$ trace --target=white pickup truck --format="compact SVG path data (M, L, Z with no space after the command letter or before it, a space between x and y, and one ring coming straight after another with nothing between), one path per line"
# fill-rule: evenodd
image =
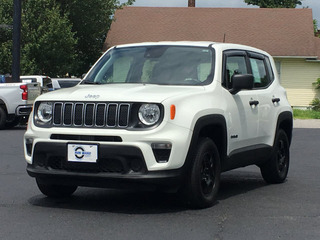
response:
M42 91L40 92L44 93L50 91L48 90L52 90L52 82L51 78L47 76L35 75L29 75L25 76L20 76L20 78L21 82L26 83L33 83L38 82L40 86Z
M35 82L36 83L0 83L0 130L12 127L18 124L23 117L27 119L32 109L32 105L36 97L40 95L41 89L39 83Z

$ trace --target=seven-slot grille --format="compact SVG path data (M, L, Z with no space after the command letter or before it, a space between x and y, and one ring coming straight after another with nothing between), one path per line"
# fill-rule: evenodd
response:
M69 127L98 127L119 128L123 128L127 127L129 122L130 108L130 104L126 103L86 103L78 102L74 103L66 102L58 102L54 103L53 116L53 125L56 126Z

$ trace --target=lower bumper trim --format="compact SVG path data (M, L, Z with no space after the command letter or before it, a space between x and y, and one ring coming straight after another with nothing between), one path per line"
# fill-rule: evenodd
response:
M138 174L133 173L131 174L109 173L87 173L71 172L59 170L47 169L39 167L34 167L28 164L27 169L28 174L32 177L34 177L41 181L52 184L67 185L71 185L92 187L115 188L120 189L118 188L130 189L134 188L143 189L150 189L163 188L170 190L178 189L181 184L182 180L182 169L162 171L146 172L148 173Z

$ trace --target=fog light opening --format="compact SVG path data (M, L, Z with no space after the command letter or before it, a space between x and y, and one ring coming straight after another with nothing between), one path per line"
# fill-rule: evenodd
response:
M152 149L170 149L171 151L172 145L171 143L170 143L152 143Z
M27 138L25 139L26 149L28 156L31 156L33 144L33 139L31 138Z
M172 147L172 144L170 143L152 143L151 145L155 158L158 163L167 163L169 160L170 155Z

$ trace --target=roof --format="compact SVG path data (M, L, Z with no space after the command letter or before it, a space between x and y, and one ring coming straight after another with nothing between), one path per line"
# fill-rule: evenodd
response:
M201 47L208 47L212 46L213 48L218 49L222 51L232 49L237 49L242 50L240 49L251 51L259 52L265 55L268 55L268 53L260 49L259 49L249 46L239 44L227 43L223 43L204 41L158 41L156 42L147 42L133 43L116 45L116 49L117 48L140 47L141 45L142 47L149 46L180 46Z
M132 43L117 45L117 48L133 47L146 46L164 45L175 46L192 46L207 47L211 44L215 44L214 42L208 41L158 41L156 42L144 42Z
M139 42L170 41L209 41L218 42L235 43L247 45L262 49L274 56L294 56L315 57L320 55L320 41L314 37L312 9L275 9L253 8L192 8L152 7L126 7L116 11L112 25L105 42L104 49L105 50L114 45Z

